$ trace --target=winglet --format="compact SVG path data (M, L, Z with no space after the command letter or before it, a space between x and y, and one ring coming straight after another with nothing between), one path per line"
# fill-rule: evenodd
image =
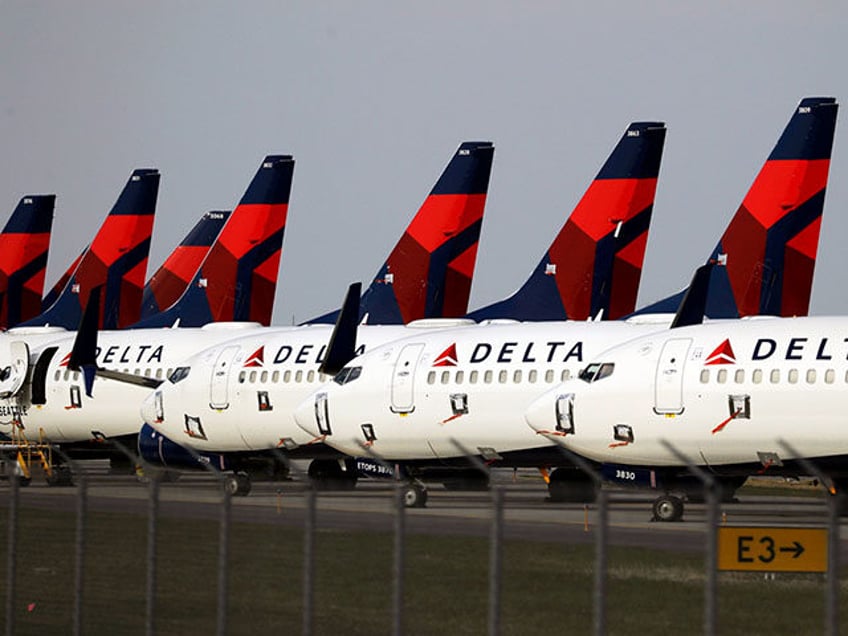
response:
M361 283L357 282L350 285L342 307L338 315L323 362L319 368L320 373L334 375L340 371L349 361L355 357L357 330L359 319L359 309L361 289Z
M703 323L709 288L710 276L715 263L707 263L697 269L682 300L670 327L671 329Z
M98 286L91 290L74 342L68 364L68 368L75 371L82 370L84 378L85 392L88 397L92 396L93 383L97 365L96 359L98 335L98 327L100 311L100 299L102 287Z

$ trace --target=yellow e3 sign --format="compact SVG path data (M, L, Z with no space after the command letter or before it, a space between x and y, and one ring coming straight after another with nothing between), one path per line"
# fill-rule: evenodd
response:
M731 570L782 572L827 572L827 528L753 527L741 527L723 526L719 528L718 543L718 570Z

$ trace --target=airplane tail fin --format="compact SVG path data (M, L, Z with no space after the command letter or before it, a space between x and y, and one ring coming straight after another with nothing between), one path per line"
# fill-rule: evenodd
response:
M133 323L138 320L151 236L160 176L156 169L137 169L133 173L91 244L79 260L78 265L55 302L38 316L23 324L63 326L68 329L76 329L91 290L103 285L102 306L99 325L101 329L116 329Z
M805 316L808 311L838 106L834 97L815 97L802 100L708 260L725 265L712 269L706 314L712 318L733 318L756 315ZM638 313L675 312L685 290L638 311Z
M362 297L360 305L360 316L372 324L403 324L422 318L463 316L467 311L495 146L490 142L463 142L398 242ZM339 312L333 311L308 322L333 324Z
M2 298L0 305L0 329L12 327L39 314L41 310L41 299L43 291L56 195L46 195L27 195L21 199L0 235L0 291Z
M271 321L295 160L289 155L272 155L265 158L238 205L232 213L190 283L178 300L164 311L139 322L135 327L168 327L177 324L183 327L201 326L209 322L232 321L255 321L267 326Z
M605 319L616 319L633 311L637 296L666 132L663 122L633 122L629 126L594 180L524 285L509 298L470 313L469 317L478 320L500 318L524 320L583 320L600 315Z
M188 234L148 281L143 290L141 320L150 317L169 307L178 300L190 283L230 215L231 211L211 211L204 214Z
M57 281L48 293L44 297L41 303L41 312L45 311L53 305L59 297L79 265L80 262L88 250L90 246L86 246Z

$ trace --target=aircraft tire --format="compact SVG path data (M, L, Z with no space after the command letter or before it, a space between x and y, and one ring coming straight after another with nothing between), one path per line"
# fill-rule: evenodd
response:
M426 507L428 496L427 489L419 484L408 484L403 487L403 497L404 507L409 508L422 508Z
M248 475L244 473L236 473L225 477L224 486L231 496L247 496L251 490L251 481Z
M653 512L653 516L652 520L663 522L675 522L681 520L684 512L684 505L682 499L673 495L664 495L655 499L652 506Z

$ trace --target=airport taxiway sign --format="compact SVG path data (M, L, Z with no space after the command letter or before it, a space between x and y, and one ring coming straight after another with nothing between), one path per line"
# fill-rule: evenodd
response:
M735 571L792 572L827 572L827 540L828 532L826 528L760 527L748 527L720 526L718 538L718 569Z

